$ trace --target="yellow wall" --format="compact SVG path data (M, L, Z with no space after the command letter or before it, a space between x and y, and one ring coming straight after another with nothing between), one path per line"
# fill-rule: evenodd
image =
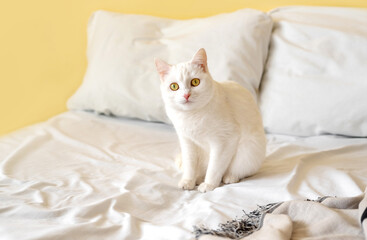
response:
M288 5L317 5L367 7L367 0L324 0L296 1L284 0L280 1L264 0L149 0L0 0L0 135L24 126L44 120L66 110L65 104L67 99L77 88L81 83L86 66L86 27L90 14L97 9L102 9L126 13L148 14L158 16L182 19L196 17L203 17L223 12L228 12L247 7L267 11L276 7Z

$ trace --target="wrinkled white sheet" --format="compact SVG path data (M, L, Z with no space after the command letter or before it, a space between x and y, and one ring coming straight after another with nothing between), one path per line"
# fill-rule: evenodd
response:
M183 191L176 187L180 176L173 159L179 150L177 137L172 126L156 123L151 123L135 120L113 118L82 112L66 112L55 117L46 122L26 128L0 138L0 239L193 239L192 226L203 224L216 229L217 224L243 215L242 210L251 211L259 205L294 199L315 198L326 195L345 197L360 195L367 185L367 138L347 138L335 136L324 136L301 138L276 135L268 135L268 156L259 173L237 184L226 185L204 194L196 191Z

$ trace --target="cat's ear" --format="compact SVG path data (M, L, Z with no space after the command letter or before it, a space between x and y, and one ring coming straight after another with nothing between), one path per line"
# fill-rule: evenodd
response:
M155 58L154 60L156 67L157 70L159 74L162 81L164 80L164 76L170 71L171 65L170 65L164 61L158 58Z
M207 57L206 52L204 48L200 48L193 57L191 61L192 64L194 64L198 65L202 68L204 72L207 72L208 68L207 67Z

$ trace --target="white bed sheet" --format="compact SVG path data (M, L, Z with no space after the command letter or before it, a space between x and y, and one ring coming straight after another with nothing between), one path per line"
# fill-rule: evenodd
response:
M266 160L258 174L244 180L237 184L225 185L205 194L195 191L183 191L176 187L180 177L180 173L175 166L174 157L179 150L177 137L172 126L129 119L113 118L82 112L66 112L47 121L15 132L0 138L0 239L193 239L192 226L202 224L215 228L218 224L243 215L242 210L251 211L259 205L294 199L315 198L326 195L346 197L362 194L367 184L367 138L348 138L337 136L323 136L300 138L276 135L268 135L268 147Z

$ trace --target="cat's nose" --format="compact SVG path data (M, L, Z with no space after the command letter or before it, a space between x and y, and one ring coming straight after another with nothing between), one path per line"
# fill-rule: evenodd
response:
M184 98L188 101L188 100L191 95L190 93L186 93L188 94L184 94Z

